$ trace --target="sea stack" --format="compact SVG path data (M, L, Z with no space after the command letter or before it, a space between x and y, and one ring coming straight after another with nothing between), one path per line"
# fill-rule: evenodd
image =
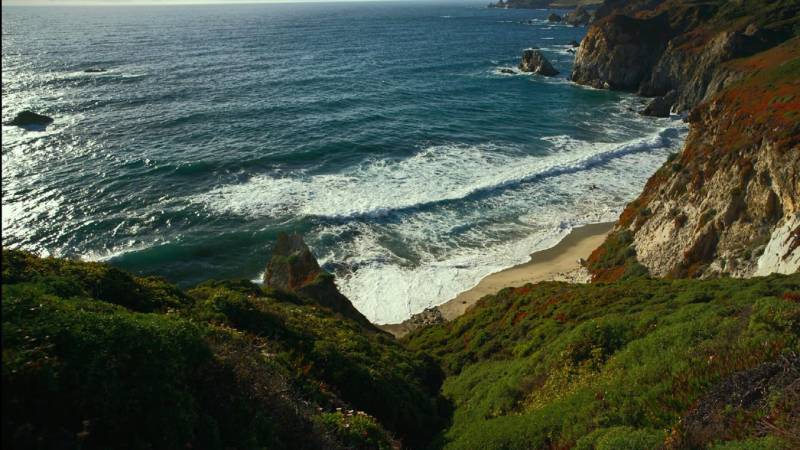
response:
M558 74L559 73L551 64L541 52L539 49L533 48L524 50L522 60L519 66L519 69L524 72L530 72L550 77Z

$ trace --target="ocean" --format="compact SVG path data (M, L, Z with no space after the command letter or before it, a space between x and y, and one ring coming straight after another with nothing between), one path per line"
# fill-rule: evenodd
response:
M26 249L47 255L105 261L138 274L159 275L187 287L209 278L261 278L277 233L301 232L326 269L336 274L339 287L368 318L378 323L397 322L468 289L488 274L528 260L530 252L552 246L577 225L613 220L669 155L680 148L687 129L679 119L644 118L634 111L644 102L632 95L578 87L567 80L573 58L568 42L581 39L586 29L546 23L547 10L488 10L483 3L367 2L180 6L2 7L2 122L26 108L56 119L43 133L2 126L2 246ZM500 72L517 65L524 48L538 46L561 73L553 78Z

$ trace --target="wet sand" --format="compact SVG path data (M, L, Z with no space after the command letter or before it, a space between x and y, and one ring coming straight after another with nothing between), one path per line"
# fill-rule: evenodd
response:
M503 288L521 286L528 283L555 280L575 282L588 282L588 274L579 261L587 258L592 251L600 245L611 230L614 222L583 225L574 229L554 247L533 253L530 261L489 275L481 280L475 287L463 292L454 298L438 306L445 320L452 320L461 315L482 297L495 293ZM381 328L398 336L406 334L409 329L407 321L399 324L380 325Z

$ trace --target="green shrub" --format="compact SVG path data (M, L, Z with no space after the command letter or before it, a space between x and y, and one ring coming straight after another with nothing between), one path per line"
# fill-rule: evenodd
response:
M580 439L576 445L575 450L653 450L662 448L666 433L660 430L646 429L637 429L630 427L615 427L609 428L599 429Z

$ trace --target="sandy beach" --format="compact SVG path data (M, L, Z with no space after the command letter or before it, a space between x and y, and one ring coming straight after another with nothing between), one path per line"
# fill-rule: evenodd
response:
M461 315L481 298L494 293L504 288L544 281L557 280L576 282L586 282L588 275L578 262L582 258L587 258L590 253L601 244L615 223L610 222L581 226L574 229L554 247L533 253L529 262L500 271L483 278L476 286L462 293L437 307L445 320L452 320ZM399 337L405 334L412 328L408 321L398 324L380 325L381 328Z

